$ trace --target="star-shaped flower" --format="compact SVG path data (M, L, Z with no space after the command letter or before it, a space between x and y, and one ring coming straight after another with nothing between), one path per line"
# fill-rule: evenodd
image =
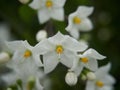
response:
M66 0L33 0L32 4L31 2L29 6L34 9L38 10L38 18L40 23L42 24L46 22L51 18L56 20L63 21L64 19L64 11L63 7L65 3Z
M37 54L33 52L34 48L35 47L30 46L28 42L26 41L14 41L10 42L6 42L7 45L11 50L14 54L13 53L13 58L11 59L15 60L13 61L17 63L15 64L29 63L33 63L39 66L42 66L42 62L40 60L40 56ZM12 68L12 66L8 64L10 68L11 66ZM37 64L36 62L37 60Z
M111 67L111 64L110 63L108 64L107 65L100 68L95 72L96 78L95 80L89 80L87 81L86 90L113 90L112 84L113 85L115 83L115 79L109 74L109 71Z
M42 53L43 55L43 60L45 73L49 73L50 72L56 67L59 62L60 62L65 65L65 66L70 67L73 65L73 62L76 58L76 53L79 52L84 51L87 47L87 45L79 43L79 42L71 37L67 36L69 35L64 35L59 32L54 36L49 38L48 39L43 41L39 43L35 46L35 51L37 51L37 53L44 52Z
M78 11L76 11L73 13L69 15L68 20L68 27L67 25L66 29L74 38L78 39L79 37L79 31L90 31L93 27L91 22L89 18L87 17L92 14L93 10L93 7L81 6L79 6L77 10Z
M98 69L98 65L97 60L101 60L105 58L106 58L106 57L100 54L95 50L91 48L87 50L81 55L82 54L78 55L78 56L76 60L75 60L72 68L70 69L73 70L78 76L80 74L84 67L85 67L93 71L96 71Z
M35 87L36 89L34 90L42 90L43 88L40 83L39 78L40 80L41 76L43 76L42 72L39 70L38 65L41 66L42 66L42 63L41 63L39 55L33 53L33 49L34 49L33 47L29 45L27 41L13 41L11 42L6 42L7 46L11 49L11 52L13 52L13 56L11 61L10 59L10 61L6 63L6 66L12 69L13 69L13 73L11 74L5 75L1 77L9 84L7 85L9 85L16 82L17 78L18 79L22 80L23 84L23 86L24 90L27 90L25 89L29 90L28 81L29 77L34 77L35 81ZM37 63L35 62L37 59Z

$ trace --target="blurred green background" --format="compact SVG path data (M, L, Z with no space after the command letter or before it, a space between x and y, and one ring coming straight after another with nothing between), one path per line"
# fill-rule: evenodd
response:
M107 57L106 59L100 62L99 63L100 67L102 65L108 64L106 63L111 62L112 64L112 68L110 72L115 78L116 80L116 84L114 85L115 89L116 90L120 90L120 69L119 71L120 65L120 30L119 32L120 26L120 5L118 0L67 0L67 1L64 7L66 16L75 11L79 5L83 5L94 6L95 8L94 12L90 17L93 22L94 26L94 28L92 31L84 33L83 31L81 37L82 38L88 40L89 44L89 47L91 47L95 49L99 52ZM46 23L42 25L41 26L38 22L36 11L31 9L31 8L26 5L21 4L18 0L0 0L0 23L2 23L4 22L8 24L10 28L10 32L12 36L14 36L15 39L20 40L28 40L28 41L31 45L35 45L37 43L35 39L35 36L38 30L45 28L46 28L49 35L50 36L54 35L57 31L58 30L59 30L64 33L66 33L65 28L67 25L67 23L65 22L61 22L53 20ZM54 71L49 74L49 77L52 78L53 85L51 90L79 90L84 88L84 82L83 82L79 80L78 84L76 86L72 87L69 86L65 83L64 78L67 71L67 68L66 68L60 64ZM0 84L0 90L2 90L2 86ZM1 75L1 71L0 73Z

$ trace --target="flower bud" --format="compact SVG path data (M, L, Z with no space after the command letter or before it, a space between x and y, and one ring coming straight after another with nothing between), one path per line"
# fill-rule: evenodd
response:
M26 4L31 0L19 0L19 2L21 2L22 4Z
M87 79L90 80L95 80L96 79L96 75L92 72L88 72L87 75Z
M45 30L42 30L38 31L38 32L36 36L36 40L39 42L44 39L47 38L47 32Z
M10 55L9 54L5 52L1 52L0 55L0 64L2 64L8 62L10 59Z
M78 79L76 74L73 72L68 72L65 77L65 80L68 85L73 86L76 84Z
M81 78L84 82L87 78L85 75L82 75Z

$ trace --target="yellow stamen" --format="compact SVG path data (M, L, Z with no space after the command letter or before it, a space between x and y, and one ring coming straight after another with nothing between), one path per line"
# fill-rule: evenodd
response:
M81 23L81 19L80 18L76 16L76 17L73 18L73 22L76 24L80 24Z
M30 50L26 50L24 54L24 57L27 58L31 56L32 54Z
M85 57L80 59L83 63L86 63L84 64L88 63L88 58Z
M46 7L49 8L53 6L53 2L51 0L47 0L46 3Z
M96 86L101 87L105 86L103 85L105 84L101 81L97 81L96 84Z
M57 54L62 54L63 53L63 49L62 45L57 45L56 50Z

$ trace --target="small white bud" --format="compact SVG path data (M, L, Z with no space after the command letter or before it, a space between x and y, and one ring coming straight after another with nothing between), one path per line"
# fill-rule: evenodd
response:
M19 0L19 2L21 2L22 4L26 4L31 0Z
M5 52L1 52L0 55L0 64L2 64L8 62L10 59L10 55L9 54Z
M84 81L88 78L84 75L82 75L81 79Z
M73 72L68 72L65 77L65 80L68 85L73 86L76 84L78 79L76 74Z
M88 72L87 75L87 79L90 80L95 80L96 79L96 75L92 72Z
M47 38L47 32L45 30L42 30L38 31L38 32L36 36L36 40L39 42L44 39Z

